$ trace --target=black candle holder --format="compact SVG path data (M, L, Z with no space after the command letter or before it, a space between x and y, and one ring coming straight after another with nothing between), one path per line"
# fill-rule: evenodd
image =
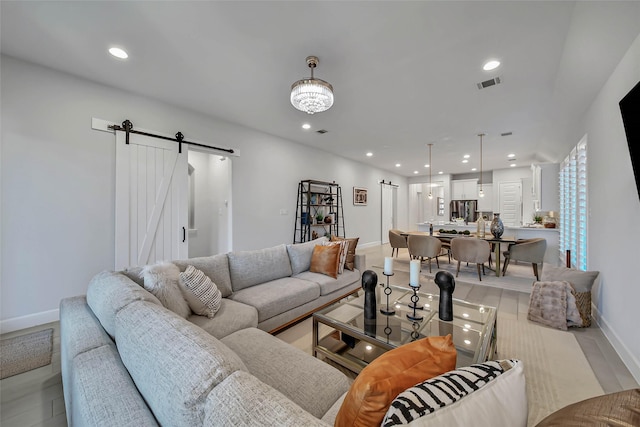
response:
M418 300L419 302L419 297L417 293L420 288L420 286L415 286L415 287L410 285L413 291L413 295L411 297L411 302L413 303L408 306L413 309L413 314L409 313L406 315L409 320L416 321L420 321L424 319L424 317L417 314L416 310L420 308L417 306Z
M385 277L386 275L386 285L384 288L384 292L386 296L386 309L385 306L381 307L380 312L385 315L390 316L395 314L395 310L389 306L389 296L392 292L391 288L389 286L389 277L394 275L394 273L388 274L384 272L383 273Z

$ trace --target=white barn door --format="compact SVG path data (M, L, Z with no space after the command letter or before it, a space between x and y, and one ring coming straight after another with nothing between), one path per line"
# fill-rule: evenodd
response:
M134 134L129 134L129 146L125 142L125 132L116 132L116 156L115 269L119 270L129 267L145 265L160 260L186 259L188 255L188 191L187 152L186 147L180 155L176 142Z
M388 231L395 228L396 202L396 187L389 185L381 184L381 240L382 244L389 243Z

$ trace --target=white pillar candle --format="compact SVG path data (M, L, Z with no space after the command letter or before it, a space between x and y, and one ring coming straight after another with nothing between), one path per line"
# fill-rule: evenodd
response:
M392 275L393 273L393 258L389 257L385 257L384 264L384 274L388 275Z
M410 286L415 287L416 287L420 286L419 281L420 261L418 260L411 260L410 263Z

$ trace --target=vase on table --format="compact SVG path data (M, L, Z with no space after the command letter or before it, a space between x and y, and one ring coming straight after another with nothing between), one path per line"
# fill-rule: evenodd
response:
M504 226L502 221L499 216L499 213L495 213L493 219L491 223L490 230L495 239L500 239L502 235L504 232Z
M483 216L480 216L477 221L477 237L480 238L484 238L485 236L485 221Z

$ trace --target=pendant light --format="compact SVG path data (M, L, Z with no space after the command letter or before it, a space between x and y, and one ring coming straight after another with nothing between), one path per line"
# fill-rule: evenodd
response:
M317 66L319 62L318 58L314 56L310 56L306 58L307 66L311 69L311 77L307 79L303 79L295 82L291 87L290 101L295 108L306 113L311 114L322 112L328 110L333 104L334 100L333 89L332 85L321 79L314 78L314 70Z
M484 195L482 183L482 175L483 171L482 162L483 153L482 155L483 143L483 136L485 136L484 132L477 135L480 137L480 172L479 187L480 185L479 193L479 197L484 197Z
M428 144L429 148L429 190L428 199L430 200L433 198L432 193L432 160L431 154L433 142Z

